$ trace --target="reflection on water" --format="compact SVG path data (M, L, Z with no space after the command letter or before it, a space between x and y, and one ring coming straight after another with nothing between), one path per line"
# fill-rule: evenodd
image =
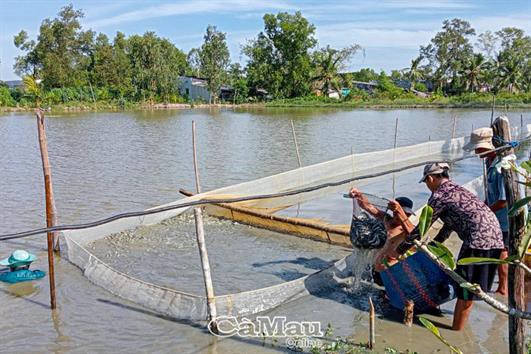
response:
M193 110L58 114L47 118L47 131L59 220L63 223L83 222L121 211L144 209L180 198L178 189L194 186L191 146L191 120L197 121L198 149L203 190L207 190L289 170L298 166L289 120L294 120L303 166L350 154L393 147L395 118L399 118L398 146L451 137L453 115L457 115L457 136L468 134L471 128L488 125L491 111L442 110L241 109L234 110ZM111 351L136 352L276 352L278 348L263 347L260 341L227 339L217 342L202 329L163 318L119 299L90 283L79 270L67 262L59 260L56 267L58 305L57 320L50 320L47 278L24 285L13 293L4 284L0 284L1 319L23 319L15 327L2 320L2 352L107 352ZM35 119L30 113L0 115L0 233L44 226L43 182ZM282 238L241 226L235 227L234 241L230 237L230 227L223 226L220 239L215 240L216 232L207 233L211 243L206 246L218 248L219 265L247 268L238 281L227 287L251 288L253 279L259 282L278 281L317 265L314 259L330 260L340 258L342 252L335 248L306 248L297 240L292 248ZM193 234L176 233L162 232L152 240L109 239L101 254L150 277L149 259L142 259L142 247L148 247L152 255L158 252L171 272L157 274L168 283L195 284L180 279L179 267L193 267L197 262ZM352 303L366 303L365 299L353 302L345 292L323 296L310 296L274 310L271 314L284 314L291 319L320 320L323 324L332 323L338 335L353 335L360 341L367 341L365 313ZM377 337L382 347L394 344L424 352L445 348L418 326L408 329L398 325L387 317L377 321ZM485 309L475 312L485 327L470 329L471 337L442 330L452 343L464 343L463 350L473 353L482 348L504 353L506 347L502 341L485 343L492 330L492 323L502 321ZM337 195L320 203L301 204L299 211L302 215L326 216L348 221L350 206ZM39 256L34 268L47 269L44 237L37 236L0 243L0 256L7 256L13 249L26 248ZM397 177L397 194L412 196L418 204L427 199L428 191L412 181L418 178L419 171L413 170ZM389 196L391 178L380 178L369 188L378 195ZM457 166L459 179L481 171L477 164L471 162ZM121 245L138 248L138 256L124 261ZM520 113L527 119L528 112L510 112L514 124L519 124ZM501 324L498 336L505 339L506 324ZM241 259L236 250L241 246L247 255ZM427 339L420 344L415 338ZM253 242L260 246L253 249Z

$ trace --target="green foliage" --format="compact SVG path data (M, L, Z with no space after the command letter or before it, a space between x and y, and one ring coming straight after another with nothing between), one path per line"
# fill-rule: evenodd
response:
M316 28L311 24L298 12L292 15L285 12L275 14L267 14L263 17L264 23L264 31L259 33L256 39L251 41L243 48L243 53L250 58L247 65L247 75L251 86L265 89L275 97L285 97L289 98L307 95L310 91L312 74L312 63L310 50L315 47L317 42L314 36Z
M12 107L16 106L16 102L8 88L4 86L0 86L0 106Z
M525 197L515 202L511 207L509 211L509 217L512 217L516 215L521 208L528 205L531 201L531 197Z
M432 206L427 205L422 209L421 214L419 220L418 227L419 233L420 231L420 236L423 237L427 232L431 226L432 222L433 212Z
M454 270L456 266L453 254L452 253L446 246L439 242L433 241L432 243L427 246L431 253L432 253L441 261L451 269Z
M508 264L513 262L518 257L512 256L505 259L499 259L480 257L469 257L458 260L458 265L482 264Z
M343 80L339 73L339 72L343 70L351 57L355 55L361 48L359 45L352 45L339 50L328 46L318 51L314 52L313 57L313 65L315 68L315 73L313 79L314 87L319 90L322 94L327 95L330 90L341 92Z
M378 78L378 84L377 89L379 93L379 97L384 98L388 98L393 100L401 96L404 90L398 87L397 87L387 75L382 71Z
M460 349L456 347L451 345L440 333L439 329L430 321L424 317L420 316L419 315L419 320L422 324L425 327L438 339L450 349L452 353L460 354L464 354L463 353Z
M200 73L208 82L208 87L214 98L214 104L221 86L226 80L227 74L226 72L230 63L230 57L228 47L226 41L226 37L225 33L217 31L216 27L208 25L203 44L199 50Z

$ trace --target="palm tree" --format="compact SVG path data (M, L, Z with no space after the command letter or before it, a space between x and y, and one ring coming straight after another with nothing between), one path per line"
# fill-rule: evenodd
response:
M415 83L420 80L424 77L425 69L426 68L419 67L423 59L422 55L411 61L411 66L408 68L402 69L406 77L411 83L411 87L413 88L415 87Z
M464 80L465 84L465 91L475 91L479 88L484 77L484 72L487 65L487 62L482 54L474 54L464 65L463 69L461 70L461 74Z
M316 70L315 74L313 78L314 84L323 94L327 95L330 89L339 92L341 91L341 78L339 73L344 67L348 61L357 51L362 48L358 45L352 45L340 50L332 48L328 46L314 53L314 62Z
M501 54L497 56L498 70L498 80L497 85L500 90L507 89L511 93L520 91L522 80L522 72L520 63L515 57Z

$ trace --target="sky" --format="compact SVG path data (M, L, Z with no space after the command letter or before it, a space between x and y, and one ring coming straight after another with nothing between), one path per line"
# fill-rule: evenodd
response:
M358 70L363 67L387 71L408 67L412 59L418 55L419 45L425 45L439 31L444 20L457 17L468 20L478 33L488 30L495 31L508 26L519 27L531 35L531 0L414 0L344 1L238 0L195 0L161 1L117 0L110 1L94 0L81 1L35 0L0 0L0 80L13 80L19 78L13 71L14 58L22 53L13 45L13 37L22 29L26 30L32 39L37 37L40 24L46 18L54 18L63 6L72 3L76 9L82 9L86 16L81 21L83 28L105 33L112 38L117 31L123 31L126 35L141 34L147 31L155 31L159 36L167 38L186 53L192 48L200 46L206 28L210 23L226 33L232 61L245 63L246 59L241 53L241 46L254 38L263 28L263 14L270 13L300 11L316 28L316 37L321 48L327 45L339 48L358 43L365 51L355 56L349 64L348 70Z

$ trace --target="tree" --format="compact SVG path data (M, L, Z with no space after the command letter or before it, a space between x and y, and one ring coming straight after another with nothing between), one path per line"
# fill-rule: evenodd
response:
M22 31L13 39L16 47L28 53L17 57L14 69L20 76L31 75L35 78L42 78L44 88L48 89L56 87L81 86L87 83L88 77L88 68L91 63L91 54L94 36L94 32L81 30L79 19L83 17L83 11L75 10L71 4L62 8L55 20L45 19L40 26L38 40L29 40L26 32Z
M497 83L497 89L502 90L506 89L510 92L517 92L526 86L526 82L530 82L526 74L529 70L531 54L531 37L525 35L524 31L520 29L508 27L501 30L496 33L501 43L501 48L496 58L496 67L498 71Z
M315 26L311 24L298 12L292 15L285 12L264 15L264 31L260 32L255 40L251 41L243 48L243 53L249 57L247 68L248 78L252 86L266 89L271 94L277 97L291 97L304 96L310 92L312 73L312 63L310 50L315 47L317 42L315 38Z
M482 33L478 36L478 40L476 46L485 54L488 59L492 59L496 53L496 48L498 40L498 36L490 31L485 31L487 32Z
M246 100L248 96L248 85L247 80L244 74L244 71L239 63L233 63L230 67L228 75L229 75L229 81L231 86L233 90L233 99L234 103L240 103Z
M216 102L221 86L226 78L227 69L230 62L230 55L226 41L226 37L225 33L218 31L215 26L208 25L203 43L199 51L200 73L208 82L208 87L211 93L211 99L214 98L214 103Z
M475 54L463 65L462 75L464 79L465 83L465 91L476 91L480 86L484 77L484 71L487 66L487 62L482 54Z
M328 46L314 53L314 58L313 62L315 69L315 75L313 79L315 85L324 95L328 94L329 90L336 90L337 92L341 92L342 79L338 72L343 71L350 58L354 55L362 48L358 45L354 44L342 49L335 49Z
M443 23L442 31L438 32L427 46L420 46L421 57L427 59L434 72L434 79L439 87L445 88L449 91L457 92L462 89L462 83L459 76L460 71L462 71L463 66L473 54L473 49L470 41L470 37L476 34L469 22L455 18L451 20L445 20Z
M177 94L177 88L178 76L183 75L187 69L186 55L166 39L158 37L154 32L146 32L143 36L135 35L128 38L126 50L131 64L131 68L132 82L136 90L136 96L144 100L148 99L151 103L158 97L164 100L168 100L173 96Z
M410 68L403 69L405 76L411 83L411 87L413 87L414 88L416 83L424 77L426 72L426 68L421 67L421 65L420 65L424 58L420 56L411 61L411 63Z

